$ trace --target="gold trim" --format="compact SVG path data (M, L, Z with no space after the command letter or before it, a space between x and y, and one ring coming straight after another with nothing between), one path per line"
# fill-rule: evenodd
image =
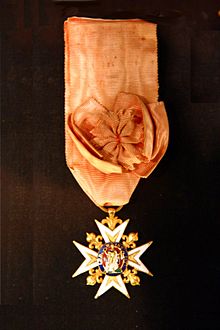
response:
M128 260L135 263L135 264L140 265L136 259L135 260L136 255L138 255L140 251L136 251L138 252L135 252L132 254L128 256Z
M118 233L112 237L112 236L107 233L106 234L109 239L111 243L112 241L112 243L115 242L118 237L119 233Z
M90 259L86 265L87 267L93 263L97 261L97 257L94 256L88 253L87 253L90 258Z
M122 209L123 205L121 206L119 206L115 208L111 206L112 207L106 207L99 205L97 206L103 211L107 213L109 213L109 211L113 209L115 212L115 213L120 211Z

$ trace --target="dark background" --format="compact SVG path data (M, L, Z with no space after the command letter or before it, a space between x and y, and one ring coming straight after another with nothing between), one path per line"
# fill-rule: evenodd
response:
M220 136L220 22L218 1L188 1L154 0L101 1L94 3L60 4L44 0L10 0L2 2L2 63L1 67L2 97L2 157L1 288L1 329L29 330L80 329L120 329L175 330L220 329L219 314L219 295L220 267L218 255L220 236L217 226L219 219L218 211ZM154 243L141 259L155 275L152 279L141 273L141 287L128 287L131 297L130 301L113 288L97 300L93 298L99 286L89 287L85 285L87 273L72 280L71 275L84 259L72 243L73 238L86 245L85 232L98 232L93 219L102 219L104 214L89 200L75 181L65 164L64 141L63 21L71 15L110 18L129 18L140 17L158 23L160 99L165 101L170 125L170 143L166 155L148 180L141 180L130 202L119 214L122 219L131 218L127 232L139 231L140 245L152 239Z

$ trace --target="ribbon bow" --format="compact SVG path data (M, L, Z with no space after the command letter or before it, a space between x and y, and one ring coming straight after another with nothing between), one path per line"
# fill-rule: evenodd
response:
M67 116L67 131L68 137L72 142L72 147L67 150L67 159L68 165L85 192L97 203L98 191L102 190L106 199L108 189L115 191L112 187L121 183L121 188L117 194L121 192L123 203L116 203L120 205L127 203L140 178L149 176L165 153L168 143L169 130L167 117L163 102L145 104L139 96L127 93L119 93L116 98L114 105L112 109L107 109L92 97ZM113 203L109 200L109 204L114 205ZM103 188L98 187L101 184ZM109 186L105 186L108 182Z

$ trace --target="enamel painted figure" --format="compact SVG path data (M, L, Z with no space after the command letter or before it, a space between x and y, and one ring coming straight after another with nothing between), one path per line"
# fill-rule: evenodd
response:
M119 275L123 272L127 265L127 252L124 247L120 244L108 243L109 244L104 244L101 248L98 255L99 266L101 271L111 276Z

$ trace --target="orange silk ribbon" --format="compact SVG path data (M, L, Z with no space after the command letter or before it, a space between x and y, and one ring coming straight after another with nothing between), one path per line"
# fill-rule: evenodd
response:
M141 177L147 177L154 169L164 154L168 144L169 128L165 108L163 102L158 102L157 42L156 25L140 20L105 20L71 17L64 23L65 37L65 125L66 147L66 159L68 167L84 191L97 205L108 206L124 205L128 202Z

